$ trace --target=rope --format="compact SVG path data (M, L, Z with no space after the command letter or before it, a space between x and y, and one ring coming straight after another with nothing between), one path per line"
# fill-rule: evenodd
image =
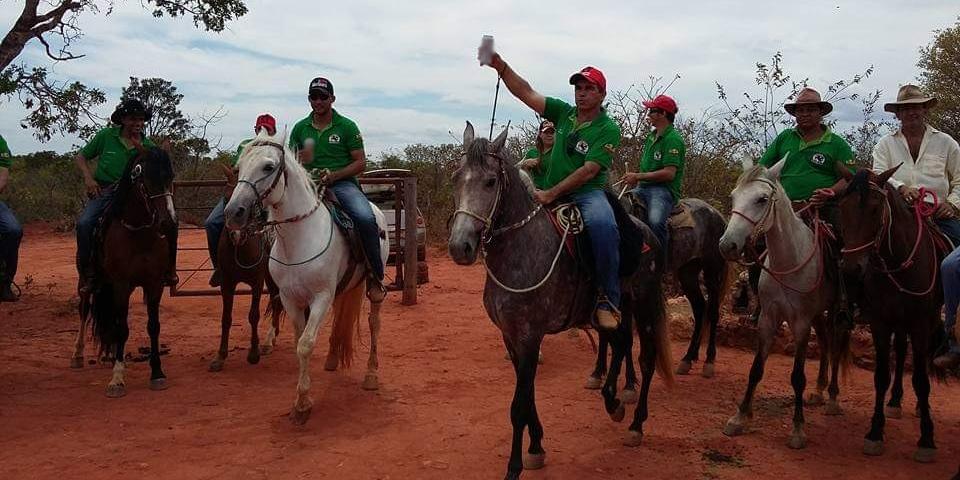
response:
M532 286L524 288L514 288L504 285L493 273L484 259L483 263L486 271L489 277L501 288L511 293L527 293L535 290L543 286L553 273L564 248L567 237L570 231L570 225L564 228L564 233L561 239L560 243L549 270L544 278L536 284ZM482 257L486 257L485 253Z

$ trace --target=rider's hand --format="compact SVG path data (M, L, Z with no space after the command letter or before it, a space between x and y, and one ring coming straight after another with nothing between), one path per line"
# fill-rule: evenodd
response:
M639 183L642 179L642 174L635 172L628 172L623 175L622 179L627 185L634 186Z
M95 198L100 195L101 191L99 184L91 177L86 177L84 180L85 187L88 198Z
M534 194L536 201L543 205L547 205L552 203L556 200L556 196L552 192L552 190L544 190L536 189Z
M934 214L935 219L952 219L957 218L957 209L951 203L945 202L938 205L937 209Z
M836 195L835 191L829 188L822 188L816 190L809 200L811 204L817 207L822 206L828 200L832 198Z
M311 151L306 149L303 149L298 151L297 155L299 160L301 164L309 164L313 159L313 155Z
M502 75L504 70L506 67L506 63L498 53L492 53L490 64L488 66L492 68ZM478 50L478 59L479 57L479 48Z
M521 161L519 167L523 169L531 169L539 167L541 161L537 158L529 158Z
M919 198L919 190L916 188L904 185L900 187L899 186L898 190L908 204L911 204Z

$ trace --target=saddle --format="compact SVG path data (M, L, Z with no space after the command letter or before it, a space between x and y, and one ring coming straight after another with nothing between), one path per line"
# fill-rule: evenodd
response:
M675 232L682 229L691 229L696 227L696 221L691 211L682 199L673 208L667 222L668 228L671 233L671 237L675 238ZM646 217L646 206L643 201L633 195L629 195L630 203L634 210L643 217Z
M372 271L363 246L359 233L355 227L353 221L342 207L333 190L328 188L322 188L321 199L324 206L330 213L333 222L341 233L346 237L350 252L350 264L347 272L337 289L338 293L346 287L345 282L349 282L360 266L366 266L368 271ZM386 238L386 232L381 230L378 235L381 239Z

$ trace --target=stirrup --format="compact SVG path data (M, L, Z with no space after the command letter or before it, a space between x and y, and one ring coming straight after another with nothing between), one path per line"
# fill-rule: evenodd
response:
M367 277L366 283L367 295L369 300L374 303L378 303L383 301L387 295L387 291L381 280L377 279L372 275Z
M621 313L605 296L601 296L597 303L597 306L595 310L595 317L599 327L606 330L614 330L620 327L621 319ZM601 308L601 304L605 304L610 309Z

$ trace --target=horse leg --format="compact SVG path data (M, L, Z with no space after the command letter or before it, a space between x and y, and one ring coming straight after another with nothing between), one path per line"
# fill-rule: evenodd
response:
M85 314L81 313L81 320L80 320L78 333L75 342L74 352L71 359L70 366L72 368L82 368L83 366L87 319Z
M806 448L806 436L804 430L803 394L806 384L806 378L804 369L806 357L806 353L810 332L810 321L803 321L799 319L793 326L793 335L796 346L793 370L791 376L791 383L795 393L794 404L793 431L788 442L789 447L795 449Z
M281 317L283 310L283 306L279 296L279 290L268 277L267 281L267 290L269 297L268 301L271 319L271 324L264 341L261 346L261 355L270 355L275 347L276 338L279 331Z
M381 324L380 321L380 312L383 301L381 298L377 303L371 300L370 307L370 311L368 317L368 321L370 332L370 352L368 360L367 372L361 387L365 390L376 390L379 388L378 375L378 342Z
M902 398L904 393L903 382L905 360L908 344L906 335L901 333L894 333L894 346L896 358L894 378L890 399L885 409L885 415L889 418L898 419L902 417Z
M850 331L847 327L840 325L834 325L834 331L830 338L831 352L831 376L828 390L829 396L826 406L825 413L828 415L840 415L843 413L838 400L839 390L839 371L842 364L849 361L850 337Z
M515 343L505 337L504 341L510 351L516 375L516 386L511 408L510 416L513 429L510 458L508 462L508 469L505 480L518 480L523 469L535 469L542 468L544 464L545 452L542 446L543 429L536 412L534 395L535 391L535 379L538 363L537 358L542 338L531 338ZM526 455L522 455L523 432L525 427L529 427L530 446Z
M638 381L633 359L633 329L632 322L621 322L620 332L624 339L624 349L623 360L625 364L625 384L620 393L620 399L623 403L628 404L636 403L638 399L637 388Z
M217 372L222 370L228 354L229 333L232 325L232 311L234 299L236 282L223 280L221 286L222 311L221 322L221 335L219 349L217 355L213 361L209 364L208 371L213 372Z
M753 397L757 386L762 379L764 373L765 363L771 349L777 329L777 321L766 310L759 320L758 339L758 347L749 375L749 382L743 399L735 415L728 420L724 428L723 433L728 436L735 436L745 433L753 415L752 406Z
M599 334L598 331L599 343L597 357L594 370L588 377L584 386L585 389L597 390L601 388L603 383L603 380L607 372L607 354L609 343L606 335Z
M125 396L126 392L125 387L125 375L124 354L125 344L129 336L128 314L129 300L131 289L113 285L105 288L114 288L114 297L113 314L117 321L115 352L115 357L111 380L106 389L106 396L112 398L117 398Z
M717 331L720 320L720 306L724 299L724 287L729 268L725 261L722 261L719 266L705 269L704 275L707 293L707 304L705 314L705 318L709 328L709 334L706 357L701 374L704 378L712 378L715 373Z
M655 371L657 352L656 340L651 330L639 328L641 346L639 359L642 376L642 381L639 401L634 413L634 419L628 429L628 433L623 442L624 446L636 447L642 443L643 433L643 423L648 419L648 398L650 387ZM640 322L638 317L635 321Z
M939 321L922 321L915 324L911 338L914 363L912 378L912 385L917 399L917 403L920 416L920 426L921 434L917 444L918 448L914 455L914 460L920 463L930 463L935 460L936 448L934 440L934 426L931 415L929 402L930 382L927 370L930 350L928 341L930 337L925 330L925 326L929 325L933 328L941 328ZM935 314L939 316L939 307Z
M318 332L333 301L333 296L331 292L323 291L316 294L310 306L309 318L297 343L297 354L299 361L299 378L297 388L297 399L290 414L290 421L297 425L302 425L308 420L312 407L312 401L309 396L311 381L309 373L309 361L315 346Z
M698 360L702 336L705 305L705 300L699 284L699 265L690 264L677 271L682 290L690 305L693 312L694 326L688 349L675 371L678 375L685 375L690 372L693 362Z
M875 400L874 413L871 420L871 427L865 438L863 449L864 454L872 456L882 455L884 447L883 443L885 418L883 404L890 383L889 360L889 355L891 339L891 332L879 321L871 321L871 331L875 348L876 367L874 373Z
M828 380L828 371L830 364L830 357L831 347L829 335L827 331L826 322L822 315L818 315L814 320L813 325L816 335L820 353L817 381L815 391L810 392L806 397L805 402L807 406L818 406L824 404L824 397L823 392L827 388Z
M252 292L251 304L248 316L248 322L250 326L250 347L248 351L247 359L248 363L253 364L259 363L261 353L259 335L258 331L260 318L260 304L263 287L263 283L255 281L251 288Z
M150 340L150 354L149 363L151 368L150 389L156 391L167 389L166 375L163 373L161 365L159 337L160 330L159 307L162 295L162 287L158 287L155 291L151 291L146 293L148 320L147 327Z
M617 397L617 385L624 358L625 345L626 341L623 337L624 324L631 324L629 309L624 307L623 312L621 325L618 329L611 332L600 332L601 336L607 335L612 351L610 366L601 393L606 411L613 421L617 422L621 422L625 416L625 408L623 402Z

